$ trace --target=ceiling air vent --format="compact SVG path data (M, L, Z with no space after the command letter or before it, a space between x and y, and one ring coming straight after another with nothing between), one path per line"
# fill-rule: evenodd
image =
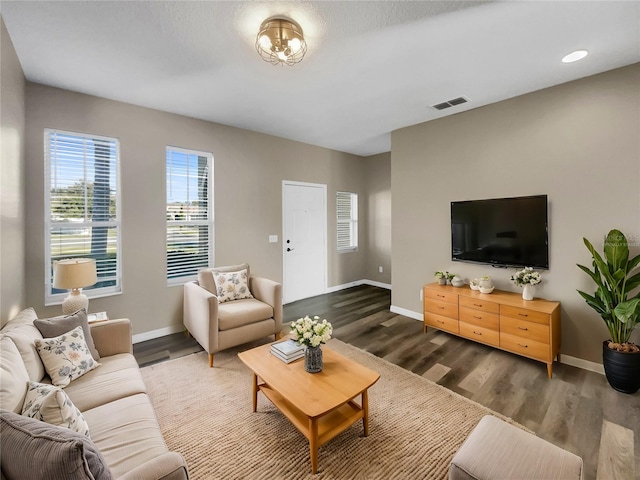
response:
M433 108L437 110L442 110L469 102L469 101L470 100L465 97L458 97L438 104L432 105L432 109Z

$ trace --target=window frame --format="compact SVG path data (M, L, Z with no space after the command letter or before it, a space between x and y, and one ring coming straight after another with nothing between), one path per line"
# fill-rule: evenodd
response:
M121 165L120 142L118 138L88 133L76 132L50 128L44 128L44 161L45 165L44 186L44 275L45 293L44 306L60 305L68 295L68 291L53 294L53 275L51 231L55 225L65 223L52 221L51 200L51 135L55 134L79 137L85 140L101 140L115 144L115 176L116 180L115 193L116 203L115 220L97 222L91 221L74 223L79 228L90 228L98 223L101 227L116 228L116 254L115 285L111 286L94 288L90 287L83 288L83 293L89 298L96 298L119 295L123 292L122 271L122 235L121 206L122 202L121 189ZM94 258L89 255L83 255L83 258Z
M197 266L197 270L215 265L215 245L214 238L215 232L214 211L214 157L212 152L207 152L173 146L166 146L165 151L165 277L167 282L167 286L181 286L188 282L197 280L197 271L192 274L184 275L177 277L169 277L168 252L168 234L170 225L199 225L206 224L208 231L208 250L207 254L208 262L206 266ZM167 200L168 184L169 179L167 175L167 158L170 152L174 152L201 157L206 157L208 166L207 185L207 219L198 221L182 220L168 220L166 216L168 204Z
M338 253L346 253L358 251L358 194L354 192L342 191L336 191L336 244ZM339 199L340 195L349 195L350 207L350 216L349 220L340 219L340 214L338 210ZM348 224L350 229L350 241L348 246L340 246L339 235L340 224Z

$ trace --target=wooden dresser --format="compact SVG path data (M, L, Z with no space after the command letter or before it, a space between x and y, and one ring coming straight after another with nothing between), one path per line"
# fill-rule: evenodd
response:
M522 294L495 290L490 295L471 290L468 286L461 287L445 286L434 283L424 285L424 333L430 326L465 338L546 363L549 378L552 378L552 365L554 358L560 359L559 351L561 338L560 321L560 302L537 299L529 301L522 300Z

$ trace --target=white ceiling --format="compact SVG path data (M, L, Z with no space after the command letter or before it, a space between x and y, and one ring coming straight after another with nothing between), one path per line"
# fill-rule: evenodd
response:
M640 61L640 1L519 1L497 2L438 1L268 1L264 2L216 1L1 1L1 12L28 80L35 82L207 120L365 156L390 150L391 131ZM308 41L308 53L301 63L292 67L273 66L261 60L253 47L260 22L272 15L288 15L300 24ZM439 112L429 107L461 95L470 98L471 102ZM561 64L560 58L574 49L588 49L591 55L575 64Z

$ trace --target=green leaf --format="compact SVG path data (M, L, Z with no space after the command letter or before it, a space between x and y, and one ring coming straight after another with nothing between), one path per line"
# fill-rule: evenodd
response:
M584 266L579 264L576 265L582 270L589 275L596 284L596 285L601 286L602 284L601 278L599 274L596 272L591 271L591 270Z
M628 292L632 291L639 286L640 286L640 272L639 272L634 275L628 278L626 284L626 291Z
M633 271L634 268L640 264L640 254L639 254L628 262L627 271L629 272Z
M635 325L638 321L638 317L640 314L640 299L633 299L633 300L622 302L618 305L616 307L614 311L616 318L621 322L625 324L629 322Z
M610 267L612 267L612 271L622 270L626 270L629 257L629 252L627 239L622 232L616 229L612 229L608 234L605 241L604 250L605 256Z
M599 299L584 292L579 290L577 290L580 295L585 299L586 303L594 309L598 314L602 316L607 314L607 310L604 304Z

